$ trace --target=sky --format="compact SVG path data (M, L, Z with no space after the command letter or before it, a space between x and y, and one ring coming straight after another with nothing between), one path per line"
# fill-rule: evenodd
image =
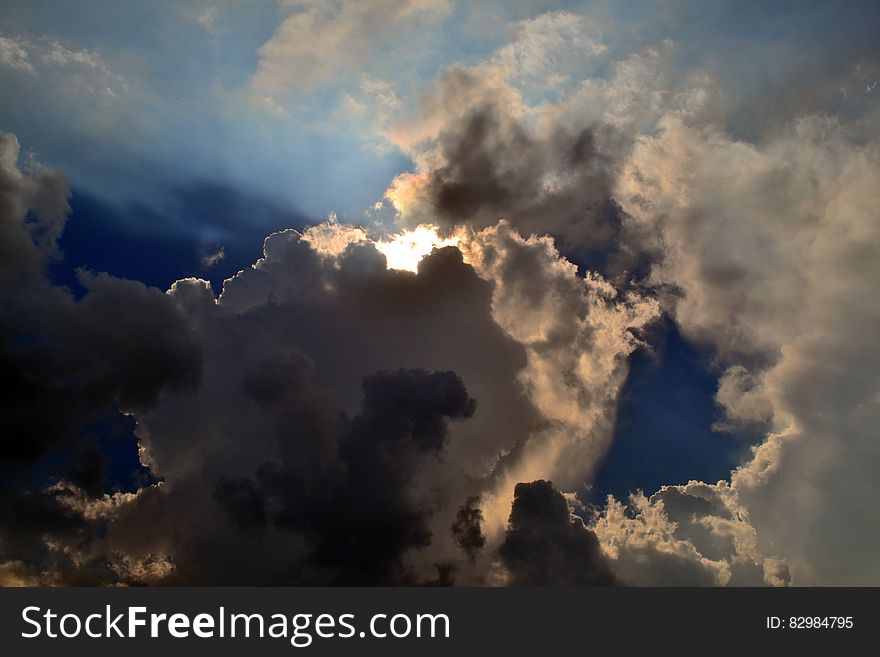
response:
M878 585L880 372L878 280L880 276L879 6L872 2L458 2L451 0L263 0L79 2L8 0L0 7L0 356L5 372L0 400L0 585L115 584L602 586Z

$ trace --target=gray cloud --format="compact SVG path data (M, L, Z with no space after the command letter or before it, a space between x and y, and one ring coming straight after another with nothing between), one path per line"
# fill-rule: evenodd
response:
M727 506L748 520L759 557L785 559L794 584L862 584L876 580L875 548L880 542L873 525L850 520L871 517L877 492L869 455L878 414L877 349L869 329L878 311L874 286L878 243L876 217L880 197L871 181L879 161L877 140L866 140L831 118L805 117L765 143L753 144L732 139L715 128L691 125L671 116L661 122L658 133L641 138L616 190L632 221L649 227L663 256L652 268L651 283L678 291L664 302L686 335L711 347L724 370L716 397L726 414L721 426L733 431L744 423L767 427L766 439L731 477ZM725 518L709 511L702 520L719 526Z
M874 346L866 331L874 314L875 221L878 195L867 179L877 168L876 115L862 103L859 118L848 125L824 116L800 116L788 106L784 126L749 132L763 136L754 143L732 137L712 121L726 117L733 104L704 72L684 73L668 63L677 46L666 41L613 63L606 79L585 79L558 98L530 105L515 74L493 57L469 68L454 67L441 76L422 101L420 118L389 132L415 157L416 171L397 177L387 193L404 224L432 221L490 226L504 216L520 231L554 234L566 253L584 256L596 245L606 259L583 257L589 267L600 267L621 290L635 279L654 295L687 337L711 348L721 372L717 399L725 415L715 426L736 433L742 424L767 431L765 442L724 482L707 486L725 503L673 520L669 507L675 485L631 502L638 519L630 518L616 500L607 506L596 530L626 581L674 581L698 583L859 583L874 577L875 531L845 520L844 508L869 518L875 493L867 453L878 404ZM517 291L538 304L547 281L535 276ZM503 317L503 288L496 288L496 316ZM586 158L571 157L583 135ZM593 381L584 387L584 399L598 394ZM619 545L615 536L639 536ZM802 111L812 112L817 105L810 100Z
M81 271L78 277L86 293L78 300L66 289L50 284L45 270L57 255L57 242L66 221L68 192L65 178L58 172L36 164L19 170L17 138L4 132L0 136L0 262L0 301L3 311L0 321L0 359L5 373L0 391L0 466L5 480L0 490L0 520L4 535L0 558L6 564L41 562L46 572L78 582L98 581L106 576L106 567L92 567L87 559L79 568L65 550L86 550L92 535L87 522L64 505L59 491L31 478L31 469L56 449L72 453L72 460L48 469L55 478L66 478L88 497L103 496L102 457L83 431L88 424L124 412L142 411L156 403L163 390L193 388L199 381L200 355L186 324L170 298L139 283Z
M470 418L476 408L458 376L451 372L428 373L422 370L401 370L370 375L363 381L364 411L353 419L331 418L336 426L319 427L321 419L308 409L284 410L281 463L267 462L257 467L257 483L250 479L218 482L214 495L232 522L243 530L265 531L267 525L302 533L309 548L307 563L326 572L321 578L332 583L381 584L408 582L409 575L401 566L405 551L426 546L432 538L427 522L432 510L407 494L423 461L439 457L448 438L447 421ZM339 454L335 460L318 459L309 461L308 446L303 443L333 430L339 433L331 437ZM274 389L270 403L294 402L303 389L296 383L290 392ZM302 575L306 583L316 576L312 571Z
M594 533L586 527L580 518L571 514L567 501L548 481L540 480L529 483L516 484L508 528L503 542L497 550L509 578L508 583L513 586L610 586L617 581Z
M521 346L503 332L491 317L491 284L478 276L455 248L440 249L422 261L418 274L388 270L383 257L369 244L354 244L337 257L323 256L291 230L268 237L263 260L227 281L218 300L201 280L178 281L169 293L200 338L204 362L204 380L198 391L166 394L158 407L136 415L144 460L166 483L146 490L115 511L106 538L93 549L115 563L124 580L155 582L415 583L433 581L440 563L448 581L457 560L466 579L478 578L485 564L470 564L448 531L461 504L491 486L499 455L527 442L539 417L517 377L526 360ZM181 535L174 526L190 528Z
M425 101L425 114L441 122L436 140L433 144L429 164L425 164L416 176L399 176L388 193L408 221L416 223L428 219L450 225L464 223L479 228L495 225L499 219L507 219L523 233L555 234L567 245L589 243L597 248L606 248L616 239L615 217L604 211L609 202L615 164L614 156L603 143L607 138L601 125L588 125L572 131L558 126L545 135L536 131L507 103L509 90L493 88L486 71L453 68L441 77Z

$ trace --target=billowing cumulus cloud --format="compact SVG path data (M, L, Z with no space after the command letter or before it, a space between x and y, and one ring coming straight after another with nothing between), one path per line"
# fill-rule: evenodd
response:
M870 335L880 309L873 289L878 259L878 193L872 179L880 160L876 140L863 141L829 117L806 117L775 138L759 146L731 139L713 128L692 126L672 117L662 120L658 134L641 138L619 182L618 197L633 219L655 233L657 248L666 255L651 271L654 285L677 290L667 302L681 328L695 339L711 345L726 368L717 393L728 423L765 426L768 435L749 461L733 473L730 486L757 534L757 549L786 557L795 584L860 583L874 580L876 535L873 526L843 519L873 516L872 500L877 494L870 457L878 413L876 367L880 353Z
M331 222L304 232L283 231L266 238L263 258L225 282L218 298L204 280L180 279L165 295L134 282L83 272L79 279L87 291L81 301L58 289L59 307L37 304L49 316L71 307L64 337L47 333L45 341L57 346L74 339L69 367L76 368L78 386L60 391L73 409L83 408L83 395L96 395L97 410L130 412L136 419L141 462L161 481L128 493L106 494L100 482L101 454L87 443L52 487L26 493L50 501L56 529L68 522L78 538L58 538L69 560L88 564L97 580L150 583L407 583L495 581L516 566L507 529L515 482L549 475L579 487L609 442L616 389L625 377L626 357L639 343L634 333L656 316L656 303L633 295L623 298L597 275L583 276L559 254L550 238L523 238L508 224L456 234L453 247L441 247L422 259L416 272L390 269L381 248L361 230ZM555 561L559 549L592 552L564 527L558 540L528 546ZM7 555L9 578L26 578L16 561L25 551L23 546ZM57 427L57 441L72 440L84 418ZM42 571L65 582L71 568L45 563ZM18 237L38 252L40 230ZM80 318L113 316L115 322L77 325ZM19 406L22 421L36 422L38 413ZM33 275L46 288L36 254ZM28 444L20 435L12 446Z
M585 527L581 519L571 514L566 499L547 481L540 480L516 485L510 518L504 541L498 551L509 578L507 582L511 586L608 586L616 583L615 577L594 533Z
M459 242L466 258L484 276L495 281L492 303L494 319L525 348L528 361L519 376L544 421L527 446L522 446L518 459L506 469L495 503L486 505L488 526L499 532L505 523L515 483L548 476L567 490L584 488L611 439L617 395L627 373L627 358L639 345L638 333L658 316L657 302L634 293L621 295L598 275L579 276L576 267L558 254L551 238L523 237L508 224L502 223Z
M504 28L506 42L430 68L430 80L398 79L406 38L457 14L446 1L345 2L285 2L286 16L260 50L247 90L281 113L303 97L333 96L326 126L354 117L374 130L362 143L412 159L360 221L337 219L268 235L260 258L221 283L183 277L165 291L83 268L68 289L52 282L71 197L65 175L21 154L15 136L0 134L0 359L6 372L0 404L0 584L236 584L747 585L861 584L878 582L875 448L880 409L877 281L880 244L876 109L829 118L805 100L805 109L734 137L730 116L738 90L670 39L623 49L609 25L567 10L519 17ZM583 506L611 444L632 354L653 349L651 326L661 318L702 351L716 383L717 417L707 421L745 455L721 481L680 480ZM1 36L0 67L24 85L49 76L115 93L127 87L97 53L55 40ZM138 457L142 470L125 487L105 481L112 454L99 434L107 428ZM228 248L201 252L204 271L234 255ZM206 12L201 22L219 44L219 17ZM374 72L370 63L384 56L397 63Z
M634 493L626 505L611 497L607 505L591 526L612 563L614 571L629 584L647 586L733 586L787 585L791 575L784 560L764 552L758 547L756 529L748 522L748 513L739 503L735 492L723 481L714 486L694 481L682 486L666 486L647 498L641 493Z
M517 94L498 78L494 69L478 70L454 69L444 74L425 101L426 122L437 122L437 136L419 156L421 171L397 177L386 194L408 223L437 219L450 226L461 222L480 227L492 226L500 219L507 219L523 232L550 232L577 240L588 234L598 244L607 245L614 238L615 208L609 201L614 159L602 146L603 136L594 125L571 131L556 128L539 132L527 125Z
M596 530L624 580L648 583L860 583L875 570L870 557L878 538L846 518L849 511L868 518L875 493L864 459L878 407L873 345L867 334L876 314L873 290L878 195L869 181L877 166L877 142L857 126L851 129L825 116L805 116L757 144L732 138L710 118L723 115L716 85L701 72L673 75L666 62L676 45L666 42L618 61L606 78L585 79L558 100L530 107L514 77L495 61L447 71L423 100L421 121L401 127L398 141L416 154L417 170L397 177L387 193L405 223L434 215L449 224L493 225L501 216L526 234L548 232L560 238L564 249L606 268L626 290L626 268L636 272L688 338L711 349L721 370L717 398L722 414L715 427L735 434L741 429L766 432L764 440L728 481L710 485L700 494L717 498L713 507L696 501L694 513L677 519L668 507L673 490L692 500L696 484L676 483L650 496L634 495L630 515L616 499L601 511ZM595 260L589 250L597 247L619 259ZM512 334L528 346L529 338L512 322ZM504 313L496 290L495 315ZM556 360L550 369L561 372L566 367ZM574 482L555 476L569 490ZM588 480L588 468L574 467ZM543 280L534 289L551 290ZM594 381L584 389L597 394Z
M138 416L144 459L167 483L137 504L156 504L159 523L166 503L177 509L170 521L196 524L179 542L166 542L175 532L158 532L156 545L128 530L125 516L108 533L108 542L140 550L139 560L162 553L175 563L174 576L184 581L212 581L222 569L243 581L408 581L416 576L400 562L406 550L428 546L433 535L450 543L451 515L489 472L498 453L528 439L528 429L538 418L515 375L525 362L522 349L493 322L489 310L490 288L453 249L440 250L422 262L419 275L386 269L384 257L370 244L355 245L337 259L322 255L291 230L267 238L264 259L227 282L218 300L200 280L179 281L170 292L203 338L205 378L199 392L168 397L156 411ZM220 564L266 549L266 557L228 569ZM361 568L352 560L358 553L373 564ZM150 510L130 509L131 522ZM221 535L229 551L215 547Z
M143 460L166 481L119 510L102 548L142 563L160 558L174 566L153 581L215 582L222 571L233 581L309 583L332 582L428 582L451 563L460 582L481 582L490 574L510 509L513 477L565 473L575 461L587 468L607 444L614 386L620 384L626 356L636 343L629 331L654 316L635 299L618 306L599 280L579 277L547 240L526 241L505 226L459 238L469 246L440 248L422 260L417 273L390 269L373 243L334 223L300 236L291 230L268 237L262 260L227 281L217 300L203 281L180 280L169 292L203 340L204 378L199 391L166 395L158 408L138 415ZM540 274L556 284L559 296L540 306L521 283ZM143 517L165 529L144 537ZM608 391L593 398L586 389L605 385ZM555 358L566 372L550 367Z
M672 76L668 61L675 44L665 43L648 48L614 64L607 78L590 78L566 85L566 91L553 98L532 98L521 78L525 73L573 50L584 49L585 25L572 30L573 15L553 13L522 26L516 39L485 61L471 67L453 66L440 75L420 102L418 117L399 120L396 126L384 132L391 141L412 155L417 170L396 176L385 195L397 212L399 222L410 227L422 222L489 227L504 218L524 234L552 234L564 252L576 255L593 269L623 280L631 279L652 255L641 243L640 226L626 222L614 194L619 176L640 129L651 129L662 116L691 117L700 113L706 104L710 86L703 76ZM588 48L594 54L603 50L597 42Z

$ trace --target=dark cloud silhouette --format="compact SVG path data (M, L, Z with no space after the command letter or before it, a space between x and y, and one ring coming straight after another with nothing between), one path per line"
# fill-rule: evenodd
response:
M81 271L80 278L88 293L77 302L67 291L47 284L37 286L30 295L25 290L4 300L8 312L1 321L5 339L0 348L0 357L8 374L3 383L0 419L3 445L2 459L9 461L35 460L56 444L77 434L86 423L99 419L110 409L142 410L154 404L163 388L189 388L198 383L200 356L189 329L170 299L159 290L148 288L139 283Z
M141 411L155 404L163 390L193 388L199 381L200 355L187 323L168 295L139 283L81 271L78 276L86 294L77 300L68 289L52 285L45 272L57 255L57 242L65 223L68 208L66 179L56 171L35 164L22 171L17 166L18 143L14 136L3 133L0 137L0 308L0 366L5 372L0 384L0 474L5 482L0 492L0 525L5 539L0 547L0 560L39 560L47 556L46 540L83 545L90 541L86 523L59 500L58 492L40 489L46 483L32 478L36 468L51 480L64 480L88 496L103 495L105 457L85 432L86 426L120 411ZM56 449L72 456L68 460L47 459Z
M470 418L475 409L475 401L469 397L460 378L453 372L428 373L422 370L401 370L371 375L364 380L364 412L352 420L339 440L342 477L321 480L318 495L304 496L296 467L290 475L285 469L263 470L262 480L277 507L276 524L296 529L306 528L305 534L315 546L311 559L336 573L337 581L359 584L402 582L411 578L402 567L401 558L406 550L427 546L432 538L426 520L432 511L430 503L413 497L410 491L416 473L426 459L437 459L447 439L447 421Z
M518 483L515 488L513 504L506 536L498 551L502 563L509 573L509 584L515 586L610 586L618 583L594 533L586 527L580 518L573 516L563 495L549 481L540 480L529 483Z
M470 496L458 510L451 531L457 544L467 555L472 563L475 559L477 552L483 548L486 542L486 538L482 531L483 514L479 507L480 500L479 496Z
M60 441L77 434L82 425L114 407L137 411L154 404L162 388L193 386L199 379L199 354L187 325L170 299L159 290L134 282L79 270L79 280L87 293L78 301L67 289L51 285L45 274L46 265L53 259L68 209L66 183L60 174L42 167L23 172L17 168L18 143L13 136L4 134L0 147L0 207L2 214L0 242L10 251L0 264L0 301L4 310L0 324L0 360L6 373L0 389L0 434L2 442L1 460L15 462L34 460Z
M471 418L476 402L467 393L461 380L453 371L429 373L422 370L401 370L370 375L363 382L363 412L350 420L340 416L332 426L318 427L323 420L333 421L332 417L312 414L307 422L285 423L288 448L284 450L281 463L267 461L257 468L254 479L219 480L213 495L233 525L243 531L265 532L268 526L301 534L306 539L307 553L300 564L300 581L314 581L316 569L324 583L380 584L413 582L413 577L401 563L405 551L427 546L432 538L426 521L433 511L430 504L411 495L414 474L426 459L438 459L448 438L447 421ZM321 463L303 453L316 436L332 433L335 427L339 436L327 436L334 445L338 460ZM307 399L308 381L298 380L291 388ZM300 449L288 449L293 440L300 442ZM444 569L442 581L446 581L450 572ZM277 372L268 375L277 379Z
M252 479L227 480L221 478L217 483L213 495L214 499L221 505L232 523L242 530L265 530L268 520L265 498L261 490Z

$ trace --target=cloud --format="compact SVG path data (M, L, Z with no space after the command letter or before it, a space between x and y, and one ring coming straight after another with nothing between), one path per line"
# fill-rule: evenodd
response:
M875 373L880 355L869 330L880 311L873 288L880 241L875 220L880 200L870 176L880 162L880 149L875 139L864 140L828 117L805 117L763 144L733 140L715 128L691 125L672 115L662 120L657 134L641 136L617 186L617 197L634 221L653 233L662 259L652 268L651 283L671 291L665 303L686 335L713 348L723 369L717 399L726 413L725 426L732 429L744 423L767 427L766 439L731 477L730 487L756 536L757 551L786 561L794 584L863 584L877 579L874 548L880 541L872 525L843 519L871 517L878 489L870 469L876 465L869 456L877 417Z
M608 49L602 40L602 33L584 17L565 11L557 11L542 14L532 19L518 22L513 26L514 38L498 50L494 56L497 64L510 70L509 74L521 87L555 89L568 82L571 75L581 74L585 65L598 55L602 54Z
M871 286L877 240L873 222L879 198L867 178L877 165L877 141L858 125L848 128L825 116L805 116L757 143L734 139L710 120L726 115L721 90L699 70L685 74L670 63L676 45L664 41L611 64L607 78L586 78L555 99L529 104L524 82L498 57L468 68L453 67L442 75L423 100L421 118L391 133L415 157L416 171L397 176L386 194L405 224L438 217L447 225L493 226L503 216L520 232L554 235L565 253L583 254L586 264L601 267L620 291L635 281L647 287L688 338L711 347L721 370L717 400L725 414L715 426L735 434L745 425L766 433L766 439L732 476L723 506L665 526L663 501L676 487L631 502L640 519L629 518L615 499L604 511L603 544L610 552L614 535L641 537L620 543L615 568L624 580L706 583L856 583L870 580L875 569L870 557L874 534L841 520L846 507L867 518L875 493L864 457L876 412L875 352L865 330L876 313ZM548 395L532 394L546 418L568 407ZM528 346L527 312L504 326ZM552 296L546 280L534 275L533 306ZM725 546L709 548L704 536L710 528ZM584 399L597 394L597 381L584 382ZM562 361L552 360L543 371L570 371ZM575 480L553 475L569 490ZM541 446L541 459L551 458L552 448ZM498 294L496 289L495 314L503 316ZM589 467L571 468L589 479ZM820 541L813 535L816 526L825 527ZM512 481L531 480L524 472ZM846 561L832 555L854 554Z
M484 278L495 281L492 302L494 320L526 349L527 364L519 376L545 422L505 469L492 503L484 505L489 532L501 533L505 525L515 483L550 476L566 490L579 489L588 481L610 442L618 393L628 370L627 357L640 345L638 334L659 316L657 302L635 293L619 294L609 283L593 273L580 277L575 266L559 254L551 237L523 237L507 223L500 223L458 243L466 258Z
M221 248L206 254L201 259L201 263L203 267L208 268L212 267L225 259L225 250L222 246Z
M20 561L7 561L0 564L0 586L5 587L23 587L46 586L50 585L54 582L43 577L42 574Z
M618 301L616 291L597 277L580 277L576 268L561 257L549 238L522 239L508 224L456 235L458 248L441 248L420 262L418 273L388 271L378 248L362 230L332 222L299 233L290 230L267 238L263 259L227 282L217 302L204 282L180 280L170 292L197 322L208 355L204 385L198 395L138 417L145 461L169 484L156 498L186 496L172 504L179 514L202 517L199 533L212 555L181 559L180 546L132 541L110 530L110 542L122 541L121 552L145 550L140 559L168 553L181 581L215 581L218 572L238 573L243 581L284 578L272 553L258 560L260 573L243 563L231 568L221 560L256 550L266 542L232 545L229 554L219 554L211 533L221 531L228 537L229 526L213 527L205 518L213 503L194 491L211 490L230 501L227 518L235 528L256 527L273 535L272 545L285 546L313 566L299 573L310 581L344 581L362 577L339 560L330 571L316 571L315 547L304 533L311 523L292 521L280 538L261 484L243 482L279 481L270 477L279 444L295 453L298 477L285 477L283 482L337 477L331 464L338 462L342 420L333 420L341 408L346 414L359 413L361 380L389 367L455 371L478 404L472 418L453 426L441 461L425 460L411 491L433 500L424 516L432 540L409 542L406 558L399 555L382 575L390 581L429 581L437 564L455 563L457 582L485 583L495 549L503 537L517 479L551 474L579 487L609 442L616 391L626 375L626 356L639 344L633 333L656 317L656 304L633 295ZM249 400L261 399L274 391L283 396L284 406L252 408ZM251 435L246 451L235 436ZM207 465L202 459L206 450L215 454ZM142 510L131 508L132 523Z
M336 215L331 213L327 222L311 226L302 232L302 240L306 242L319 254L325 257L338 258L346 253L350 246L368 241L367 232L362 228L338 223Z
M490 315L491 284L478 277L456 249L442 249L423 260L418 274L386 270L384 258L371 244L353 244L336 256L318 253L314 244L290 230L267 238L264 259L226 282L217 300L202 281L180 280L169 293L193 324L205 355L203 384L198 391L165 396L157 409L136 415L144 461L167 482L120 509L109 528L103 551L128 555L134 564L161 557L174 565L166 581L217 583L221 581L307 583L428 581L439 562L465 558L448 530L459 507L485 487L498 455L525 441L538 417L516 377L525 360L520 346L499 328ZM192 528L178 541L172 528L179 523ZM334 230L329 225L313 236Z
M504 101L493 94L480 99L488 85L484 74L462 69L454 69L444 74L430 96L428 112L437 116L440 126L437 138L420 158L422 163L417 174L406 174L396 177L386 195L409 226L437 219L450 226L463 223L480 228L491 226L504 218L525 233L552 233L572 243L588 241L606 247L615 237L613 220L607 213L612 181L613 159L602 147L601 129L589 126L575 132L553 129L548 133L537 133Z
M98 52L84 49L70 48L56 39L46 36L36 39L0 36L0 66L37 76L51 76L54 82L59 84L111 98L129 90L129 83L125 78L111 70Z
M256 95L276 101L286 99L291 93L308 94L320 85L363 71L364 62L382 45L389 42L397 30L419 22L433 23L448 13L452 6L445 0L381 0L365 3L347 0L332 2L317 2L307 1L286 3L293 9L293 13L283 21L271 38L260 49L260 59L251 83L251 89Z
M229 29L221 16L221 12L217 5L209 5L195 15L195 20L205 31L212 39L216 40Z
M452 534L458 546L463 550L470 560L474 563L477 553L485 546L486 538L482 531L483 515L479 505L481 499L477 496L470 496L457 511L454 522L451 527Z
M191 387L198 383L200 355L172 301L162 292L139 283L81 271L78 278L85 291L79 300L67 289L50 284L45 269L57 256L57 246L68 212L66 179L57 171L33 162L23 170L18 167L19 144L13 135L0 132L0 256L0 290L3 312L0 322L0 357L5 373L0 404L0 465L5 477L0 493L0 521L4 535L0 563L41 560L62 571L75 568L64 551L87 545L89 535L85 520L70 513L54 490L43 490L30 477L30 469L56 450L67 450L80 455L49 470L54 476L68 476L90 494L98 494L102 469L83 432L87 425L115 413L142 410L156 403L163 389ZM89 569L84 565L76 577L89 579Z
M625 581L713 583L857 583L873 576L870 554L875 536L841 520L847 507L867 517L874 492L863 457L875 419L877 383L872 376L875 353L865 331L875 313L871 285L876 238L871 220L879 200L867 177L876 167L878 144L862 127L845 128L833 119L808 115L756 144L732 138L710 120L726 115L719 88L699 70L685 74L670 63L676 45L664 41L611 64L607 78L586 78L551 100L529 103L527 85L516 76L516 40L479 65L447 69L423 98L420 117L393 130L392 138L415 157L416 170L396 177L386 195L407 225L438 217L447 226L470 225L489 234L503 217L520 233L552 234L565 253L581 254L587 265L602 268L620 292L636 281L651 291L688 338L712 348L721 371L717 400L725 414L715 426L735 434L744 426L766 432L766 439L726 484L712 484L724 504L672 521L662 502L683 487L669 486L648 498L633 497L634 520L615 499L605 510L599 535L609 553L617 540L615 567ZM494 315L523 344L550 331L540 320L530 326L528 310L555 296L543 270L515 288L526 299L505 319L502 284L495 288ZM617 393L613 377L584 380L578 402L553 394L559 385L529 388L543 417L566 417L566 409L580 408L588 428L604 422L583 400ZM559 349L539 365L532 347L523 380L539 383L544 372L571 372ZM560 440L530 443L544 469ZM589 458L570 470L589 480ZM510 484L541 476L521 468ZM626 354L626 349L587 349L589 353ZM555 474L566 490L576 486L575 479ZM487 527L497 527L497 517L488 505ZM811 535L816 525L826 527L821 541ZM466 259L481 267L465 240ZM574 421L559 433L570 437L576 430ZM847 562L833 557L844 553L857 555Z
M2 36L0 36L0 65L19 71L30 73L34 73L35 69L29 60L29 55L23 44L20 40Z
M775 556L763 554L758 548L756 530L748 523L748 514L738 502L735 491L724 481L712 485L694 481L682 486L665 486L648 498L639 492L632 495L627 506L611 497L600 515L589 524L610 559L615 573L630 585L661 586L787 585L790 577L784 561Z
M509 578L507 583L512 586L608 586L616 583L616 579L594 533L586 527L580 518L571 514L565 498L547 481L540 480L529 483L516 484L508 528L498 553Z
M405 105L395 82L363 74L356 90L342 92L337 105L329 117L328 124L321 126L325 131L338 130L340 125L344 125L350 130L354 131L362 142L381 154L387 152L393 147L391 134L395 124Z
M291 443L316 438L303 430L322 433L317 424L323 420L306 406L278 411L276 404L297 402L299 382L291 395L283 387L288 372L271 373L272 380L251 383L251 393L262 400L268 412L284 412L286 444L282 444L282 463L266 462L257 468L257 483L250 479L218 482L214 495L230 518L239 528L264 531L270 521L276 529L301 532L309 546L308 561L316 568L329 569L329 582L372 584L407 581L401 561L405 551L425 546L432 538L427 523L431 508L407 493L424 460L435 458L443 451L448 438L447 421L465 419L473 415L476 403L469 397L459 377L452 372L429 373L422 370L401 370L370 375L363 381L363 412L348 422L340 418L336 445L339 462L323 459L306 465L302 448Z
M623 299L598 276L583 277L558 252L549 238L523 238L508 224L456 234L456 247L439 247L420 261L417 272L390 270L377 244L363 230L331 221L304 231L283 230L266 238L263 257L228 280L216 299L208 283L195 279L178 280L166 294L103 274L79 273L86 293L80 301L57 289L58 305L42 304L46 319L63 316L64 336L32 324L26 329L61 352L78 374L76 386L62 389L70 409L94 408L96 415L122 410L136 417L141 462L162 482L111 495L104 493L102 455L94 443L76 437L87 417L72 417L56 431L58 441L71 441L78 455L48 488L26 487L13 508L46 508L45 513L11 514L6 522L18 539L3 561L37 560L56 581L147 583L484 583L493 578L518 477L557 476L576 485L608 445L616 391L625 376L626 356L639 343L633 333L656 315L656 304L631 295ZM48 286L40 268L55 244L36 240L37 231L18 236L34 253L30 268L41 290ZM23 426L38 419L37 405L53 403L62 419L66 405L39 395L32 407L18 405ZM46 526L55 526L51 546L45 543ZM92 321L110 315L114 323ZM48 209L54 205L34 191Z
M332 220L299 232L287 229L267 237L261 259L226 280L219 296L201 279L179 279L167 293L102 274L79 272L80 297L46 279L68 212L66 179L36 162L19 167L17 141L2 137L2 358L15 374L6 382L3 468L44 463L64 449L65 468L53 468L50 483L15 477L2 489L0 575L11 582L571 584L597 583L718 585L857 584L877 580L877 530L868 522L877 490L872 445L879 411L876 295L878 144L864 125L849 129L824 116L803 117L754 143L732 137L711 119L725 116L723 90L698 70L683 74L674 43L663 41L597 67L607 48L599 31L584 18L558 11L514 24L509 42L474 65L453 64L437 78L410 119L397 81L363 71L379 48L394 49L397 32L444 16L445 2L299 3L262 50L251 90L282 107L293 94L311 93L333 80L360 80L360 90L339 97L339 111L363 120L414 159L414 169L395 178L385 194L397 213L390 238ZM588 486L613 437L619 392L647 327L665 312L686 337L709 350L718 373L719 431L764 433L765 438L725 482L676 482L623 501L611 498L581 522L569 508ZM163 481L130 491L107 492L100 446L82 436L89 422L123 411L135 417L141 460ZM0 62L21 72L69 69L107 75L98 54L46 40L33 43L3 38ZM411 259L398 269L396 248Z
M624 222L614 195L617 180L639 130L652 128L662 116L696 117L706 105L711 86L704 76L672 76L669 61L675 45L669 42L651 46L611 65L608 78L579 78L559 91L556 98L534 98L524 72L554 66L557 57L587 50L592 56L604 50L587 35L585 44L572 44L573 32L583 33L585 21L567 13L552 13L520 25L514 39L483 62L468 67L453 65L440 75L421 100L418 117L397 120L393 127L382 132L395 144L413 157L417 170L395 176L385 195L398 213L398 221L407 226L439 221L446 226L465 224L479 228L491 226L504 218L525 234L552 234L564 253L575 255L592 269L625 282L646 266L649 253L636 242L641 236L628 234L640 227ZM535 72L533 76L546 80L548 75ZM584 72L575 66L571 75Z

